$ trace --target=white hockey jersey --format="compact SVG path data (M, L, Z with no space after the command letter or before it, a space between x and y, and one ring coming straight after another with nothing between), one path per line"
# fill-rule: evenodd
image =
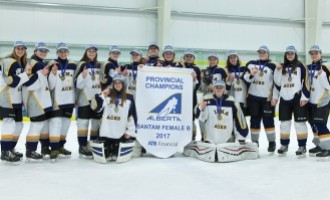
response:
M248 135L248 130L245 118L243 114L239 105L234 101L233 97L225 95L220 99L213 96L205 96L204 100L207 104L206 108L203 111L199 106L195 110L196 117L200 120L205 123L206 129L206 134L204 138L206 142L207 141L214 144L226 143L231 137L234 129L237 139L243 139Z
M90 101L91 101L95 94L99 94L101 92L100 73L100 64L99 62L95 63L83 61L79 63L76 71L75 80L77 90L76 99L77 103L79 107L86 106L90 105ZM85 68L89 71L89 72L85 78L84 79L81 73Z
M48 77L49 85L51 91L53 104L53 110L63 109L68 108L73 108L75 103L75 97L74 76L76 68L76 64L73 61L65 60L64 61L58 58L58 59L53 60L48 63L49 68L53 67L54 64L56 64L58 68L58 69L55 76L53 73L50 73Z
M301 98L301 100L308 100L310 95L310 89L308 79L308 72L306 66L304 66L300 61L292 72L292 66L282 66L285 68L286 72L285 74L282 74L282 69L280 70L276 69L274 73L274 80L276 88L279 92L280 96L286 101L289 101L293 99L296 94L301 92L302 93Z
M42 60L35 56L30 60L30 64L32 68L32 75L29 80L24 85L23 90L23 94L24 104L27 111L29 117L35 117L40 116L52 110L52 105L49 87L47 76L46 76L42 74L42 70L45 66L46 67Z
M135 100L136 92L136 83L138 72L138 64L134 63L133 63L125 66L125 69L127 69L128 75L124 78L126 78L126 82L127 92L133 95L133 96Z
M246 67L240 66L230 66L232 67L228 68L228 72L234 76L235 78L231 86L228 94L234 97L235 101L246 105L247 93L247 86L245 82L243 81L243 77L246 71Z
M244 76L244 80L250 84L248 91L248 93L249 97L265 101L270 101L272 97L273 92L273 88L274 76L273 74L276 67L275 63L274 63L269 60L264 61L258 60L256 61L251 61L247 63L247 69L248 69ZM258 73L254 76L251 75L250 72L253 68L255 68L259 69Z
M134 101L132 95L127 94L127 98L124 103L120 101L122 100L118 98L117 107L115 103L111 103L111 97L106 97L102 94L97 94L92 102L92 106L93 110L99 112L103 111L101 122L100 131L100 137L105 137L114 139L118 139L122 137L126 133L131 136L135 137L136 130L135 119L135 108Z
M328 64L321 62L321 61L317 63L313 63L307 66L307 67L309 71L309 82L311 86L310 93L310 97L309 102L315 105L317 105L317 107L322 107L328 104L330 99L330 83L329 85L330 74L329 70L330 68Z
M2 63L1 65L0 90L0 106L4 108L22 108L22 104L23 100L22 95L22 85L29 80L29 79L28 75L24 72L24 66L20 66L22 65L14 59L12 58L5 58Z

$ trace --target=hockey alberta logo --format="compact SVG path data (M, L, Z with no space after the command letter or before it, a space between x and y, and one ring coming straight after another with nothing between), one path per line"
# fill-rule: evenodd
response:
M181 121L180 117L174 115L178 115L181 114L182 110L182 95L181 93L177 93L170 96L150 111L150 112L152 115L147 118L147 120L154 121Z

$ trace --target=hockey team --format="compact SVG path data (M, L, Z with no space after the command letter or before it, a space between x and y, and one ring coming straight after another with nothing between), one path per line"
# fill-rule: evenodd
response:
M226 68L218 67L219 57L215 52L208 56L208 68L201 70L195 63L195 53L191 48L185 51L181 61L175 61L176 52L171 45L165 46L161 53L158 44L152 43L148 49L148 55L144 56L140 49L133 49L130 53L132 63L124 65L118 64L121 53L119 46L110 46L108 60L103 63L98 60L98 48L93 45L87 46L81 60L77 64L69 59L70 50L66 43L58 43L56 47L57 58L45 63L49 50L45 42L36 43L32 57L27 58L27 47L23 41L16 41L10 54L4 58L0 64L0 117L2 121L1 130L1 160L11 163L18 163L24 158L23 154L15 150L18 141L23 128L23 105L31 122L26 138L26 149L25 156L27 161L39 161L47 158L53 160L63 157L69 158L72 152L65 148L66 139L74 110L76 107L78 145L79 157L92 158L97 162L105 163L111 160L126 162L133 156L137 157L146 152L135 138L136 132L137 115L135 106L136 84L139 68L144 66L186 68L192 69L193 86L192 97L194 113L191 120L198 119L202 136L201 141L196 141L196 126L192 132L192 142L184 148L184 154L208 162L228 162L258 158L259 138L262 122L268 141L268 152L272 153L276 152L275 108L279 103L280 143L277 152L280 156L285 156L289 149L292 118L298 142L297 156L301 158L306 156L306 146L308 134L308 122L313 131L315 148L309 149L309 155L314 156L321 160L330 160L330 132L327 126L330 104L330 66L322 60L322 51L318 45L313 45L309 52L312 63L306 66L299 60L296 48L290 45L285 50L283 63L278 64L270 60L270 52L267 46L260 46L257 51L258 59L250 61L243 67L237 51L228 50ZM202 102L197 101L197 92L202 92ZM250 131L252 142L247 142L246 138ZM41 153L36 152L39 141L41 145ZM250 116L250 127L247 126L246 116Z

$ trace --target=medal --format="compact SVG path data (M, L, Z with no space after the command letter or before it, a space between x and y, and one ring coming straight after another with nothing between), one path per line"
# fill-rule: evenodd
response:
M265 67L265 65L262 65L260 61L259 62L259 72L260 70L259 76L262 77L263 77L264 73L263 71Z
M61 75L59 76L62 81L66 80L65 79L65 75Z
M216 98L215 99L217 107L217 117L219 121L222 120L221 112L222 102L222 98L223 100L222 96L220 99Z
M241 68L238 64L238 73L234 67L234 71L235 77L237 79L236 84L240 84L240 76Z
M57 60L61 70L61 73L60 78L63 82L65 80L65 76L67 65L68 67L68 63L67 59L66 62L64 66L65 67L63 67L60 59Z
M117 107L115 107L114 111L117 113L119 110L119 108Z
M136 80L132 80L132 84L135 85L136 85Z
M290 83L292 81L292 77L289 77L288 80Z
M92 75L91 76L92 81L96 80L95 79L95 75L94 74Z

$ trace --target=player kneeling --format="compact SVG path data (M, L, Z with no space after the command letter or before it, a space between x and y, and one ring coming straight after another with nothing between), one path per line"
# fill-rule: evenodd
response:
M113 77L113 89L108 88L103 91L102 94L96 94L92 102L92 109L98 112L103 111L102 119L100 129L100 139L91 142L91 146L94 160L100 163L105 163L108 161L115 160L120 163L122 162L126 162L131 159L135 143L133 139L136 129L135 122L135 104L132 95L126 93L126 90L124 84L124 79L120 74Z
M195 110L196 117L206 124L206 131L207 135L204 136L204 141L200 142L193 142L186 146L183 153L187 156L193 157L206 162L231 162L250 159L258 159L258 147L256 143L245 143L245 138L248 134L248 130L244 115L241 110L240 106L235 103L234 99L230 96L224 95L226 84L221 80L215 80L213 83L213 95L205 96L204 99ZM226 142L231 139L233 129L239 142L240 143L228 143Z

